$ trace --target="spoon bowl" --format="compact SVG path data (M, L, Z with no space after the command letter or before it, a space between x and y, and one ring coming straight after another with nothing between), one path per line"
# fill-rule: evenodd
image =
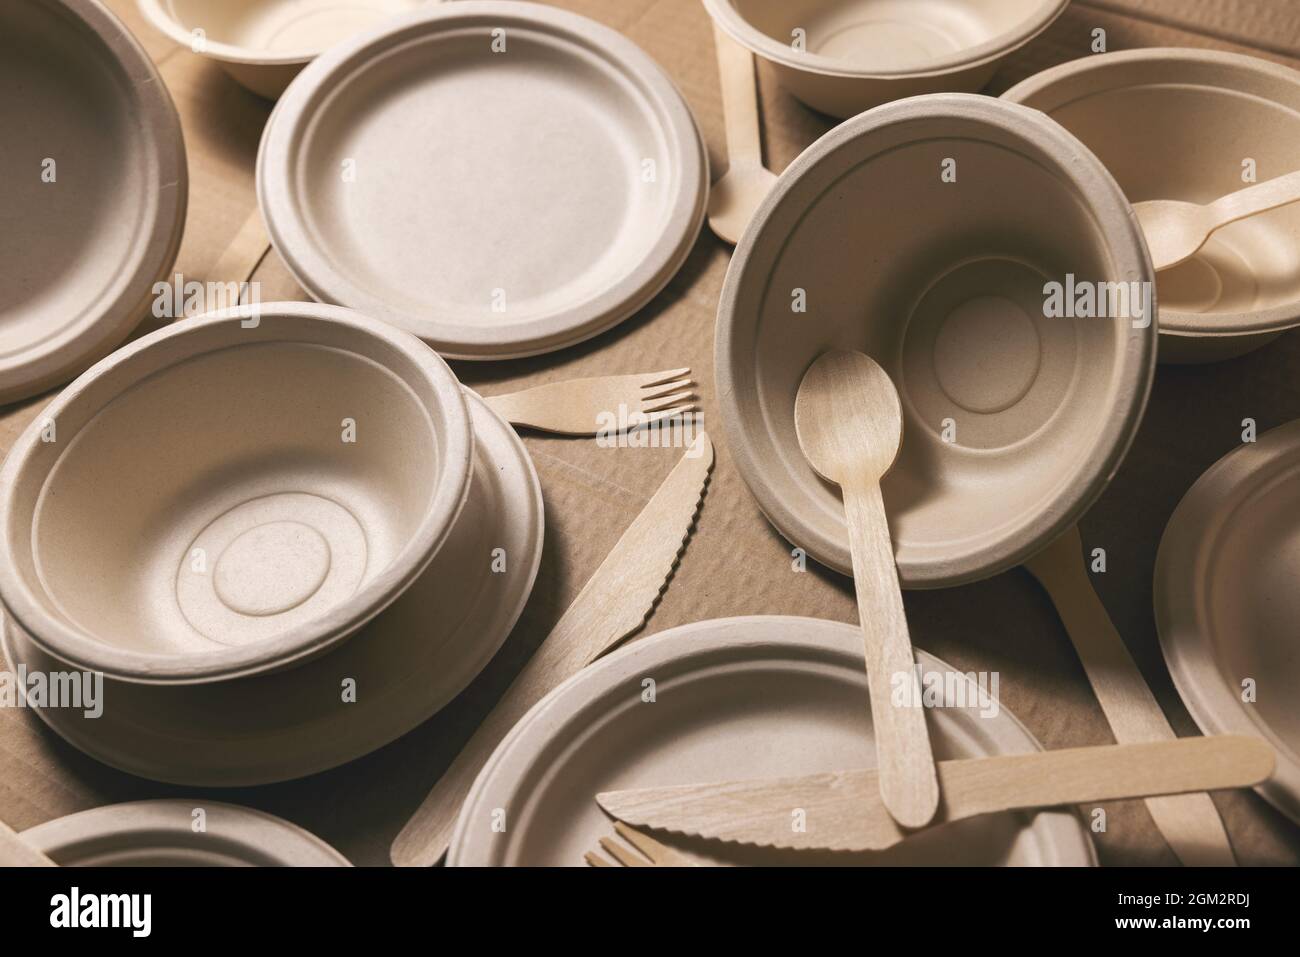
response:
M827 480L843 485L856 478L880 480L891 468L900 447L903 426L901 405L897 391L887 373L872 359L863 353L839 350L825 353L817 359L805 374L798 391L795 404L795 425L800 447L812 467Z
M720 238L732 245L736 244L761 203L777 182L777 176L762 166L734 164L713 186L710 195L708 210L708 220L711 230Z

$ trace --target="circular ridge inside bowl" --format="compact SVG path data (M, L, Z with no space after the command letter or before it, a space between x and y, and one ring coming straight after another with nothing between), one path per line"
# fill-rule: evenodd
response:
M791 543L839 571L850 571L848 542L839 490L816 476L798 446L792 418L800 378L818 354L833 348L866 351L885 367L900 392L905 418L901 453L883 485L900 576L907 587L939 587L981 579L1023 561L1076 520L1109 482L1134 436L1153 379L1155 355L1154 301L1141 305L1153 274L1133 213L1113 179L1085 148L1042 114L985 97L944 93L900 101L863 113L831 131L796 159L763 204L730 263L720 302L715 347L717 380L724 425L738 468L764 512ZM1076 300L1064 290L1077 286L1132 294L1131 318L1055 316L1051 301Z
M46 651L66 662L137 682L201 682L257 673L315 655L349 635L394 600L430 561L461 511L469 486L473 441L463 391L443 361L413 337L347 310L313 304L275 303L258 306L255 320L239 309L183 321L144 337L95 366L63 392L16 442L0 473L0 599L21 628Z

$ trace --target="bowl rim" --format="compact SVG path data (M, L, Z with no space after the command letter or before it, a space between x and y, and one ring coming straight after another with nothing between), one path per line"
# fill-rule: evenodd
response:
M354 594L319 617L295 626L269 640L192 654L172 654L117 648L51 613L18 571L17 548L19 538L31 545L31 529L16 515L15 490L40 442L44 424L80 399L101 377L133 364L149 364L152 351L175 341L202 336L223 322L238 322L249 315L244 308L236 307L182 320L139 339L101 360L65 388L19 436L0 468L0 607L38 646L57 659L125 681L152 684L198 684L248 676L284 667L314 656L338 644L387 607L424 570L445 541L468 496L475 444L463 389L444 360L413 336L345 308L311 303L275 302L257 306L265 330L267 319L302 319L347 329L383 343L406 356L424 378L437 400L434 407L425 406L432 431L441 429L447 442L446 455L439 457L439 479L424 514L397 556ZM230 347L231 343L200 342L200 347L168 360L148 374L196 357ZM145 378L136 376L116 390L109 402L139 385ZM260 342L311 341L265 334Z
M1277 766L1271 779L1256 786L1254 790L1294 821L1300 822L1300 763L1296 762L1294 749L1283 747L1269 726L1253 718L1220 668L1211 629L1207 628L1205 556L1241 502L1237 496L1276 480L1277 469L1296 465L1300 455L1300 418L1283 424L1259 435L1256 443L1239 445L1217 460L1196 479L1175 508L1162 533L1156 555L1152 583L1152 602L1159 646L1177 693L1203 734L1243 734L1267 740L1277 752Z
M706 218L710 178L708 153L689 105L665 69L628 37L585 16L542 4L499 0L456 0L419 8L392 18L331 48L303 70L280 98L265 125L256 160L256 191L267 232L294 279L318 301L351 304L419 337L445 357L467 361L493 361L547 354L582 342L614 328L650 304L689 259ZM495 324L422 313L417 322L406 307L386 305L382 292L371 292L337 268L335 255L317 238L298 196L297 184L305 153L304 142L343 90L376 60L437 37L488 25L542 32L588 55L599 56L641 91L678 183L666 200L654 243L639 256L629 258L623 273L593 296L554 307L530 318Z
M178 45L196 54L220 62L255 67L300 66L310 62L324 52L327 47L311 51L290 50L278 53L207 39L203 50L193 50L193 37L170 12L163 0L136 0L138 9L150 24ZM441 3L447 0L412 0L416 5ZM402 11L391 11L395 16Z
M1038 11L1019 25L982 43L935 60L923 68L868 69L854 68L838 58L808 53L796 54L785 44L776 41L749 23L735 6L734 0L703 0L704 5L715 22L735 40L755 54L769 61L803 73L846 79L894 79L934 77L987 65L1003 58L1031 41L1047 29L1062 15L1069 4L1069 0L1040 0Z
M170 272L179 250L187 216L189 180L185 146L180 119L168 90L150 56L118 17L95 0L41 0L54 14L72 18L104 44L108 56L120 66L133 91L135 131L145 162L140 225L128 257L120 264L119 274L128 277L115 298L87 308L76 321L55 336L0 360L0 369L14 384L0 387L0 404L21 400L68 380L116 347L140 323L155 284Z
M1293 86L1300 96L1300 71L1274 62L1243 54L1183 47L1152 47L1090 55L1056 65L1026 78L1004 92L999 98L1019 104L1059 83L1118 65L1161 62L1185 65L1214 65L1246 71ZM1161 309L1159 318L1161 335L1191 339L1227 339L1262 333L1280 333L1300 326L1300 292L1294 300L1258 310L1217 313L1192 313Z
M752 343L740 342L739 324L728 320L735 312L741 284L765 228L794 187L826 156L847 147L861 135L888 125L905 124L921 119L962 119L993 126L1019 139L1029 141L1057 160L1055 173L1091 206L1099 222L1106 224L1117 273L1126 270L1149 281L1155 276L1133 211L1116 182L1099 160L1066 130L1037 111L986 96L944 92L907 98L874 108L840 124L810 146L792 162L760 206L732 256L720 296L715 327L715 378L724 430L739 472L764 515L782 536L831 569L852 575L848 544L820 534L799 516L769 477L764 450L751 435L739 397L753 391ZM1079 519L1114 477L1137 433L1154 379L1158 321L1154 318L1148 328L1130 331L1117 347L1124 355L1096 448L1104 451L1059 485L1054 502L1040 509L1033 520L965 557L897 563L902 585L908 588L949 587L981 580L1024 562Z

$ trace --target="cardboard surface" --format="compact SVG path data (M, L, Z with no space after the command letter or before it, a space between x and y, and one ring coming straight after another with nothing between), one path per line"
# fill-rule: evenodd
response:
M393 836L677 460L680 449L600 448L593 440L526 435L525 441L539 472L547 507L544 562L528 608L503 650L474 684L444 712L389 747L338 770L284 785L209 793L207 797L263 808L320 834L357 864L384 864ZM533 359L455 366L463 381L489 395L567 377L691 366L701 387L705 424L717 442L718 460L695 535L645 633L707 618L746 614L808 615L849 622L857 618L850 581L813 564L796 573L788 545L767 524L741 481L722 438L713 388L712 350L714 313L730 250L705 229L683 269L649 306L617 328L569 350ZM1107 549L1108 572L1094 577L1098 591L1178 733L1198 733L1171 684L1156 641L1150 582L1159 537L1177 501L1203 470L1240 442L1243 418L1255 418L1261 431L1300 416L1300 335L1294 332L1241 359L1214 365L1161 368L1140 435L1112 486L1082 523L1085 546ZM962 669L1001 672L1000 699L1049 749L1110 742L1110 736L1075 653L1047 597L1024 571L1015 570L972 586L904 595L914 644ZM158 62L181 112L191 172L190 215L176 271L194 280L227 278L206 275L253 207L253 159L269 106L238 86L220 68L176 47L141 21L133 0L108 0ZM995 94L1048 65L1089 54L1093 29L1104 28L1110 50L1147 46L1193 46L1249 53L1300 68L1300 19L1292 6L1268 0L1077 0L1054 26L1005 64L987 91ZM0 817L18 830L96 804L199 793L143 781L105 768L67 746L24 709L0 708ZM724 132L709 20L697 0L566 0L559 4L618 28L666 67L696 113L716 174L725 166ZM1300 864L1300 829L1250 792L1214 796L1242 864ZM832 125L777 87L764 67L759 78L767 165L777 171ZM1101 861L1112 866L1175 863L1140 801L1107 804L1107 831L1096 836ZM265 301L302 295L273 252L255 274ZM0 409L0 452L35 417L47 398Z

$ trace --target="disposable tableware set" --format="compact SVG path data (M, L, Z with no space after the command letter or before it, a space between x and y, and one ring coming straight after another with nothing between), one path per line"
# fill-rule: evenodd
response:
M14 443L0 470L0 646L11 669L103 673L104 714L37 708L52 731L100 762L150 780L209 788L270 784L334 768L391 743L451 703L501 649L522 613L542 562L543 496L518 428L592 437L621 409L620 430L693 423L701 401L689 368L598 376L481 398L443 360L502 360L553 352L594 337L643 309L682 267L705 221L735 249L717 307L715 369L725 443L762 512L789 542L853 580L860 626L773 615L701 621L633 642L682 558L715 464L711 437L693 429L674 467L391 845L397 865L946 863L1095 865L1095 850L1074 805L1140 797L1183 864L1233 864L1233 848L1208 791L1250 787L1300 823L1300 711L1284 698L1244 705L1240 675L1297 672L1280 641L1297 614L1300 430L1289 424L1228 455L1195 483L1170 522L1155 570L1161 650L1203 737L1178 739L1089 583L1077 523L1113 477L1135 437L1159 359L1195 363L1244 354L1300 323L1299 73L1243 56L1169 49L1098 54L1033 75L997 99L976 94L1005 58L1051 26L1067 0L903 4L888 0L710 0L731 167L710 189L707 153L687 103L661 68L627 38L586 18L530 2L138 0L149 23L275 104L255 167L258 206L216 267L242 283L271 244L314 303L257 303L187 318L122 346L178 252L188 198L181 125L158 72L128 30L95 0L15 0L0 10L0 83L39 91L4 108L34 132L0 158L16 211L2 267L22 294L0 304L0 402L67 384ZM1045 586L1069 633L1117 743L1047 751L973 680L913 645L900 590L974 583L1022 564ZM16 833L0 823L0 864L347 864L314 836L264 813L209 801L208 839L187 826L192 801L151 801L94 809ZM844 119L776 177L762 159L756 60L808 107ZM947 675L944 707L922 707L919 673ZM102 164L62 163L52 190L41 159L98 150ZM1232 146L1187 145L1185 130L1216 125ZM1258 163L1257 182L1239 179L1242 149ZM75 58L65 84L37 80ZM1132 148L1137 125L1161 156ZM347 679L367 693L340 707Z

